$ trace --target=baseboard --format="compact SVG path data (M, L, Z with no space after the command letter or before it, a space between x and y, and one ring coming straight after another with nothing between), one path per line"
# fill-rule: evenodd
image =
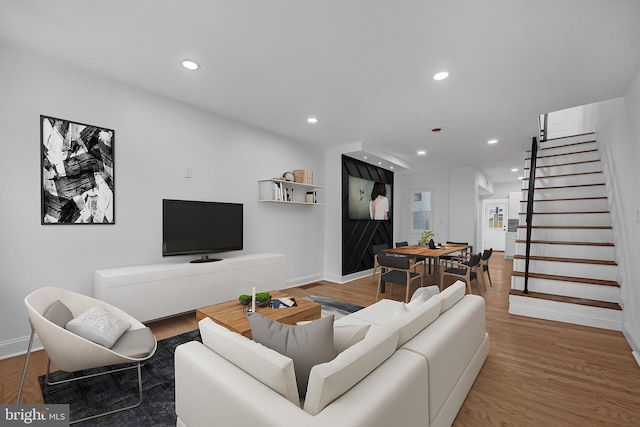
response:
M627 341L632 349L632 354L639 366L640 366L640 340L636 337L634 335L629 329L624 322L622 326L622 331Z
M0 343L0 360L7 359L9 358L26 354L28 348L29 340L29 336L27 336L1 342ZM36 334L33 342L32 351L36 351L44 349L44 348Z

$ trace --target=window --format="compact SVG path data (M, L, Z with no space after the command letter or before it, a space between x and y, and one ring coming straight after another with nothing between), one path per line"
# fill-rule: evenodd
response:
M412 206L411 210L412 216L412 229L415 231L422 231L431 229L430 219L431 215L431 191L413 191L411 199Z

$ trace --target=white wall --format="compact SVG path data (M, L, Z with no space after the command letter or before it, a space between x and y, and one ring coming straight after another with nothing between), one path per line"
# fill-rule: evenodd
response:
M595 104L593 110L593 119L597 128L597 136L602 154L607 180L614 226L614 234L621 287L621 303L623 307L623 332L634 350L639 364L640 344L640 265L637 261L640 257L640 196L638 192L640 185L640 173L637 168L640 161L640 75L639 72L625 97Z
M257 203L258 179L279 176L284 170L314 169L316 184L324 185L324 155L319 149L179 103L40 58L26 55L0 47L0 122L1 138L0 175L3 185L0 219L1 252L0 261L0 357L16 352L24 352L29 329L23 299L30 292L42 286L57 286L91 295L93 291L93 270L131 265L187 261L188 257L161 258L161 198L175 198L238 202L245 203L245 253L272 252L286 254L288 286L323 278L325 207ZM41 114L115 129L115 225L40 225L40 139L39 118ZM185 167L192 168L193 178L182 178Z

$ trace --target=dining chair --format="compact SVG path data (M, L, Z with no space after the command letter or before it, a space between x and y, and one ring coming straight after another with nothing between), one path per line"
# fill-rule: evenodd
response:
M372 249L374 257L374 263L372 277L372 284L374 281L376 272L379 266L378 261L378 254L384 250L389 249L389 245L386 243L382 244L372 246Z
M64 289L45 287L31 293L24 299L31 327L31 334L16 403L20 402L35 334L37 334L48 356L48 362L45 383L50 386L131 369L137 368L138 402L129 406L113 409L81 419L71 421L71 424L88 420L139 406L143 398L141 370L142 363L152 357L157 347L157 341L150 329L120 309L97 299ZM48 381L52 362L61 371L70 373L100 367L121 365L106 372L89 373L79 376L71 374L68 378L53 382ZM83 323L83 332L73 332L66 328L69 321L80 318L95 307L102 309L103 316L91 318L87 317ZM124 330L129 323L129 327L117 340L113 333L101 336L108 327L121 320ZM99 342L115 340L113 344L99 344ZM90 329L91 319L96 329ZM133 364L133 366L122 366L122 364Z
M459 257L467 258L469 257L469 253L472 252L472 248L465 248L459 252L447 255L441 256L440 259L444 259L449 260L456 258L461 258ZM446 244L455 245L467 245L470 243L466 242L459 242L447 241Z
M467 293L471 294L471 281L475 280L478 285L479 294L481 292L479 282L481 277L476 270L479 268L481 256L480 254L472 254L466 262L461 259L441 260L441 270L439 287L441 291L443 290L444 280L444 276L451 276L465 281L467 285Z
M408 303L411 282L416 279L422 279L423 273L418 273L418 266L424 270L424 261L420 261L411 263L409 257L388 255L381 253L378 256L378 261L380 268L380 274L378 282L378 287L376 297L376 302L379 299L382 283L390 283L390 294L393 295L393 283L406 286L406 293L404 302Z
M487 250L484 250L481 259L480 263L481 267L481 272L484 273L486 272L489 279L490 286L492 287L492 282L490 274L489 265L489 260L492 255L493 251L493 249L491 248Z
M427 257L417 256L411 256L411 259L417 261L417 262L421 261L425 261L425 264L428 265L428 272L430 275L432 271L431 268L431 258ZM396 242L396 248L401 247L408 246L408 242L406 241L402 241L400 242Z

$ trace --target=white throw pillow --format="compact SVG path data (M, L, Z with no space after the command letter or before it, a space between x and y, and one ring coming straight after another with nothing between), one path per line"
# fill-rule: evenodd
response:
M77 317L69 321L66 325L66 329L86 339L108 348L111 348L115 343L131 326L129 322L119 318L101 306L94 306L89 309Z
M435 298L431 298L412 309L407 308L404 304L399 307L397 314L388 325L399 330L398 347L403 345L434 321L440 314L441 301ZM404 314L401 313L404 308Z
M422 300L423 302L427 300L433 296L439 294L439 290L438 286L433 286L423 287L419 287L413 294L410 301L410 305L415 300Z

